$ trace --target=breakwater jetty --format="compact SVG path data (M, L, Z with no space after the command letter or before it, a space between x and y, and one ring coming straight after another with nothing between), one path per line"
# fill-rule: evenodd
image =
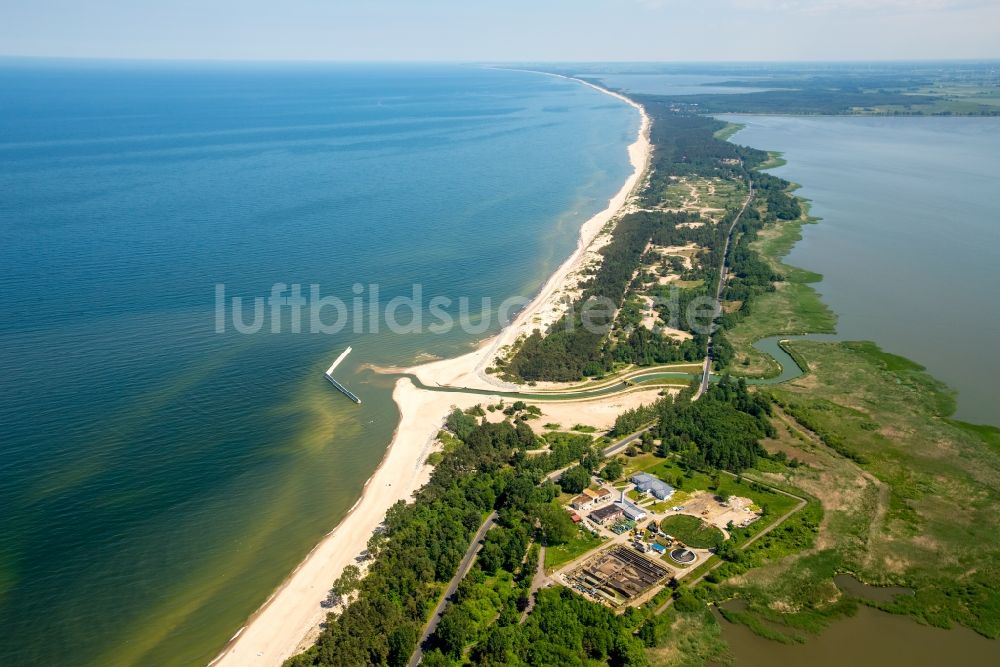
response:
M361 400L358 396L348 389L333 377L332 373L336 368L353 349L349 346L343 351L331 365L324 374L324 377L335 387L341 392L357 404L361 404Z

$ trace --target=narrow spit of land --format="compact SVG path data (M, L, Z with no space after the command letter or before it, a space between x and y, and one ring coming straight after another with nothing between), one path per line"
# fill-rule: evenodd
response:
M482 400L482 394L420 390L408 377L398 379L392 395L400 411L400 422L381 464L367 484L360 499L340 524L323 539L231 640L212 664L218 666L279 665L287 658L313 644L328 610L322 606L332 583L361 551L393 502L407 499L429 479L431 467L425 462L434 447L434 439L449 411L454 407L469 408ZM635 108L641 120L636 139L627 149L633 172L605 208L582 225L577 249L552 275L529 306L522 310L513 323L472 353L408 369L426 386L449 385L495 392L517 388L500 384L485 374L485 368L503 346L509 345L534 325L535 318L554 307L560 291L565 289L568 276L581 267L586 252L603 228L623 210L641 183L650 162L649 118L642 106L627 97L583 81L578 81Z
M925 547L917 522L940 541L950 543L955 537L938 525L939 515L925 503L910 505L915 488L884 462L870 464L872 452L882 453L899 441L898 418L919 404L921 417L945 405L916 369L898 359L853 343L817 348L809 345L793 351L806 370L809 356L820 356L820 363L801 381L766 390L779 407L775 412L805 424L815 437L802 436L797 442L794 430L778 428L767 451L813 452L812 464L769 457L770 467L754 471L752 481L787 496L779 516L740 545L737 558L707 562L684 583L670 615L662 617L671 630L687 633L677 641L704 641L718 627L703 605L741 595L752 612L780 625L786 616L797 623L794 610L814 599L828 600L833 573L840 571L867 573L865 579L873 583L900 576L925 578L914 600L928 590L928 601L937 606L933 596L941 590L951 597L989 581L989 571L965 571L961 591L954 589L956 576L942 578L922 571L923 561L904 562L905 575L895 557L901 547L916 559ZM396 389L411 387L425 400L446 395L457 404L468 398L499 393L479 374L440 362L432 373L401 379ZM733 235L739 219L748 208L756 185L765 193L767 182L762 175L727 231L715 299L717 317L721 309L721 288L729 272L730 244L743 244L747 238ZM946 609L949 618L995 635L984 609L969 610L977 601L970 597L963 608ZM924 475L918 458L927 426L923 421L905 443L920 445L899 453L919 464L907 466L906 475ZM471 568L482 535L478 533L455 573L445 572L438 581L452 575L447 589L452 590ZM953 476L966 487L980 490L994 467L985 466ZM538 392L539 400L561 400L563 392L580 397L594 386ZM857 403L866 382L882 382L875 403ZM642 429L603 449L604 456L617 453L640 437ZM946 420L936 419L933 426L958 446L965 445ZM647 611L655 618L671 605L658 596ZM881 403L900 400L900 394L908 394L906 407L883 411ZM832 611L822 606L803 612L828 618L843 607L835 605ZM707 389L706 356L698 396L715 394ZM614 393L626 393L613 379L600 387ZM535 401L534 395L519 393L506 385L504 394ZM935 459L933 470L966 464ZM928 610L918 607L896 609L919 617ZM802 497L777 486L804 488ZM940 488L939 496L955 496L956 489ZM858 375L843 379L833 373L858 371ZM900 508L888 506L893 499L906 498ZM840 363L825 363L823 355L836 356ZM551 603L553 596L542 590L540 600ZM445 609L439 601L431 622ZM477 370L492 357L479 357ZM535 614L545 614L546 606L541 603ZM982 539L976 547L981 550L989 542ZM789 298L776 289L774 298ZM564 468L546 476L556 479ZM723 653L703 654L721 659ZM979 494L988 502L990 491ZM834 539L840 550L829 548ZM848 428L850 438L839 437Z

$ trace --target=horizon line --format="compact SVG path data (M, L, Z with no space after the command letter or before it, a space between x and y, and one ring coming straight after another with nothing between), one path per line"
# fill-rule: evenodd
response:
M904 64L927 63L1000 63L1000 56L975 57L919 58L884 58L880 59L864 58L790 60L786 59L744 60L534 60L448 59L407 60L399 59L292 58L169 57L89 56L65 55L28 55L0 53L0 60L65 61L109 62L124 63L184 63L237 64L241 63L262 64L377 64L419 65L438 64L463 65L565 65L738 65L811 64Z

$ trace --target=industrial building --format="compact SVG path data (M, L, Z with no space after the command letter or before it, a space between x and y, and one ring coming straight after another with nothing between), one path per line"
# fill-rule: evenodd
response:
M593 497L595 505L611 501L614 496L613 492L609 489L605 487L602 487L596 490L590 489L585 489L583 493Z
M623 510L616 503L602 507L592 512L588 515L590 519L597 524L602 525L610 521L615 521L619 519L623 516Z
M635 521L639 521L647 517L647 512L638 506L626 499L623 494L622 498L614 503L611 507L616 507L620 509L623 515L628 519Z
M665 500L671 497L675 491L673 487L652 475L645 473L637 473L630 478L630 480L640 492L647 493L655 497L660 500Z
M622 598L633 600L658 584L671 573L669 569L624 546L619 546L590 558L573 576L590 592L614 605L620 604Z

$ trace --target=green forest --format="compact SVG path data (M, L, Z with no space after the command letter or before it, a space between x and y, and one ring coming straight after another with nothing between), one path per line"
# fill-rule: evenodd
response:
M727 210L718 224L693 227L679 225L702 220L697 213L644 210L625 215L616 226L612 241L600 251L604 258L597 272L583 284L583 292L564 316L546 332L536 331L525 339L507 362L497 362L501 373L519 381L575 381L587 377L601 377L622 364L649 365L700 360L706 355L708 321L689 322L688 305L696 298L714 295L726 239L738 209ZM777 219L797 219L802 213L797 200L786 192L791 184L772 175L750 171L768 159L767 152L731 144L714 136L725 124L712 118L676 111L671 105L648 99L645 106L652 119L651 141L655 147L651 175L641 197L644 206L655 207L662 201L673 177L688 176L719 178L745 183L753 182L755 200L738 222L728 260L732 278L724 289L723 299L740 302L739 312L723 317L717 324L725 329L749 314L754 295L774 289L774 282L782 279L748 247L762 226ZM695 332L691 340L679 341L655 333L637 323L637 317L624 305L632 285L632 279L643 262L645 250L650 243L660 246L695 244L706 249L701 266L684 276L699 286L680 290L675 303L662 306L659 312L665 321L675 322L680 330ZM727 366L733 354L723 334L717 336L712 354L718 368ZM615 317L609 308L591 308L599 300L622 308L618 323L626 323L623 335L611 337Z
M997 83L994 66L988 62L951 62L948 68L929 62L884 62L876 64L826 63L765 64L734 67L724 64L645 64L640 67L579 66L560 72L605 86L604 76L619 74L661 74L724 78L711 83L712 88L733 88L733 94L710 93L641 95L636 91L625 91L645 104L654 101L667 103L680 110L696 113L745 113L855 115L999 115L1000 111L995 102Z
M449 423L461 437L461 445L450 448L435 467L430 481L416 494L415 503L398 502L387 513L382 529L369 540L368 553L373 560L366 576L345 586L338 581L333 588L352 600L340 614L333 617L312 649L288 661L289 665L333 665L355 667L362 665L404 665L413 652L419 633L445 585L453 575L475 531L492 510L499 513L499 526L491 531L480 567L484 573L494 573L505 568L519 570L530 541L543 539L555 545L577 531L566 513L551 503L560 490L554 482L541 483L545 473L575 462L597 467L600 459L593 449L591 435L568 436L553 442L545 454L526 457L525 452L536 447L535 436L523 420L493 424L459 412L450 415ZM438 630L445 637L455 630L450 621ZM433 664L430 654L424 664Z
M623 665L724 663L731 658L707 604L740 598L746 610L721 609L722 616L772 640L797 642L835 618L853 613L862 601L848 595L832 598L834 573L848 571L874 583L912 586L916 594L885 603L863 602L944 627L956 621L995 637L997 600L989 584L994 561L980 562L981 546L995 522L995 493L976 477L996 455L982 443L922 405L940 403L937 392L899 368L879 366L886 355L859 358L851 345L802 344L802 353L821 361L811 369L815 387L784 386L752 392L744 380L725 375L692 402L693 387L620 414L609 437L647 431L622 457L604 462L592 434L555 432L538 438L525 420L541 411L520 401L503 411L508 420L489 424L482 409L455 410L447 419L433 475L411 503L397 502L368 546L369 565L363 577L353 568L333 584L333 596L344 608L331 614L317 644L287 665L405 665L477 529L493 511L497 516L470 571L447 602L440 624L424 645L423 665ZM583 491L596 471L612 481L637 468L652 472L682 492L696 488L755 497L765 519L747 526L727 526L731 539L723 540L694 517L677 517L666 525L690 543L714 546L714 555L697 570L701 578L673 580L647 604L618 614L561 586L533 590L541 548L593 548L556 499ZM584 286L583 297L549 333L530 336L500 370L517 379L571 380L608 373L623 363L643 365L701 358L706 353L704 336L680 343L658 339L641 326L617 337L580 328L583 301L600 297L624 306L618 317L635 317L627 303L647 243L696 243L708 251L692 294L715 292L725 235L736 211L727 211L717 226L679 227L697 214L642 210L621 219L600 268ZM799 219L804 211L785 180L754 170L768 159L766 153L729 144L713 136L723 123L685 112L664 99L643 100L653 120L654 170L642 196L646 206L656 207L674 174L717 177L754 185L754 200L736 226L727 259L729 278L721 297L728 304L713 340L713 356L719 368L731 363L733 352L723 332L748 322L758 295L774 298L786 266L764 260L752 245L766 225ZM945 567L928 559L919 538L923 532L959 551L963 560ZM842 396L868 383L881 399L861 409ZM899 550L913 559L901 571L885 569ZM959 444L961 457L939 458L941 442ZM988 519L975 529L961 513L973 510ZM609 332L615 323L609 313L603 322ZM841 491L849 488L865 489L849 497Z
M725 375L719 383L711 386L698 401L692 401L686 396L666 396L655 405L657 425L653 432L661 442L661 456L676 454L683 465L691 469L720 469L737 472L753 467L764 452L760 445L760 439L774 435L774 428L770 421L771 405L766 395L759 393L750 393L744 379L734 381Z
M546 435L547 452L527 455L540 444L524 419L531 407L520 403L507 420L496 424L476 417L483 410L453 411L446 421L451 444L438 462L429 481L409 504L400 501L387 512L383 527L367 544L371 565L362 579L354 567L332 586L337 598L348 602L340 614L332 614L315 647L287 662L290 667L314 666L406 665L432 609L455 572L473 534L491 511L497 511L498 522L486 535L472 571L465 577L425 649L423 665L594 665L647 665L644 651L665 635L654 628L664 621L635 608L620 616L565 589L541 589L531 613L527 614L531 580L537 566L539 545L556 546L573 540L579 530L555 500L561 492L579 493L603 462L591 435L564 433ZM725 378L694 403L688 390L679 401L668 397L645 409L640 419L656 422L654 429L664 442L658 453L685 470L744 470L764 454L759 441L770 432L770 403L766 396L749 392L745 383ZM621 464L613 461L602 467L621 475ZM547 472L565 469L556 482L546 478Z

